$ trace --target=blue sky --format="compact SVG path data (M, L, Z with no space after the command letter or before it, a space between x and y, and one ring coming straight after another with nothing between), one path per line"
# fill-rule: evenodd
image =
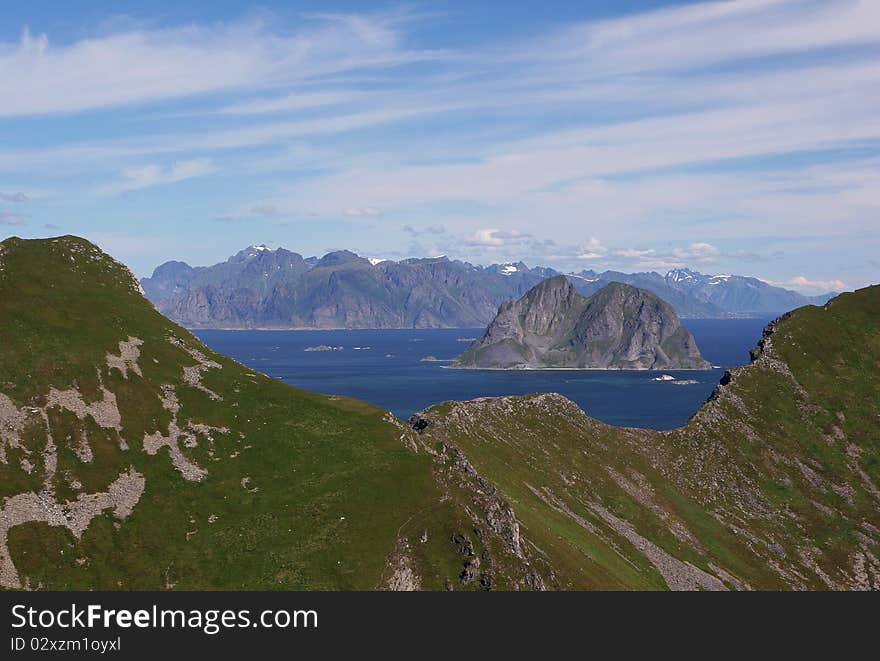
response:
M747 273L809 293L880 282L880 4L874 0L745 0L734 2L437 2L384 4L360 2L95 2L3 3L0 14L0 236L40 237L69 232L89 237L143 276L166 259L211 264L252 243L283 246L309 256L345 247L371 257L394 258L445 254L477 263L517 260L564 269L662 270L684 265L710 273Z

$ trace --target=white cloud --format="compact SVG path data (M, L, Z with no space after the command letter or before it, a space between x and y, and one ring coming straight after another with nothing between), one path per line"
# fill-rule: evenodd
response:
M615 249L606 254L598 254L596 258L604 258L602 263L609 266L615 266L634 269L664 269L687 266L697 267L713 264L724 255L718 247L706 242L695 242L683 247L659 248L642 248L632 247Z
M388 67L434 57L437 53L405 51L397 46L394 16L315 17L301 22L293 32L280 32L264 21L189 26L164 29L134 29L54 47L46 34L32 36L26 27L18 44L0 43L0 75L6 89L16 91L6 96L0 108L0 116L9 116L78 111L225 91L255 89L302 82L314 78L372 67Z
M25 194L21 192L7 193L0 191L0 201L8 202L13 203L19 203L28 201L29 197Z
M406 225L401 228L403 231L411 236L416 237L422 235L438 235L446 233L446 228L441 225L435 225L417 228L410 225Z
M265 146L277 147L287 141L298 138L315 138L371 128L392 123L411 120L443 112L450 107L409 105L386 109L370 109L359 112L338 114L298 120L257 123L240 127L202 132L173 133L129 139L63 144L43 149L22 150L18 149L0 150L0 171L18 172L24 167L54 174L74 174L103 167L107 164L152 155L234 150Z
M119 183L106 186L98 190L102 194L112 194L171 184L193 178L205 176L217 171L210 159L195 159L175 162L165 167L154 164L123 169L121 173L123 181Z
M579 260L596 260L603 259L606 255L608 250L597 237L590 237L587 241L578 246L576 258Z
M518 244L529 239L531 235L515 230L503 230L499 228L489 228L487 229L480 229L476 231L466 239L466 243L471 246L496 247L500 247L512 244Z
M572 244L600 229L621 245L702 236L717 243L724 239L786 233L837 231L847 224L869 223L862 210L880 202L872 190L871 165L865 165L861 180L841 181L834 191L824 185L831 177L800 165L711 175L693 165L852 147L880 139L880 119L872 108L880 102L880 60L870 50L827 60L820 50L809 60L784 60L760 67L739 64L772 53L798 52L820 46L844 47L880 41L879 5L863 2L780 2L708 3L575 26L500 54L498 48L482 61L498 75L471 85L463 64L462 82L449 91L479 108L514 107L530 114L587 101L605 112L567 130L548 131L518 140L479 140L445 159L427 155L414 165L410 148L396 156L383 149L375 163L353 166L343 161L340 170L290 187L286 194L293 203L331 215L339 199L381 207L389 216L465 203L480 206L483 216L443 220L464 235L490 226L526 232L538 219L546 236L570 236ZM579 254L594 260L601 253L586 246ZM694 254L695 259L712 260L713 254ZM688 172L669 171L687 166Z
M134 121L134 133L109 139L98 129L71 142L0 149L0 171L97 178L123 175L106 193L157 186L205 174L168 164L222 163L230 178L260 173L280 188L262 192L283 219L381 217L398 227L416 217L420 226L398 240L426 251L463 252L470 257L531 254L556 263L616 264L644 268L751 261L754 247L802 237L854 236L880 229L880 162L871 155L880 136L880 3L863 0L745 0L741 2L706 2L582 23L504 43L457 40L456 54L408 50L420 35L406 33L404 19L393 15L315 15L292 25L266 20L160 29L117 24L109 34L65 44L25 33L19 43L0 44L0 79L14 92L0 110L0 116L67 112L189 98L173 108L150 109L149 123ZM259 216L249 189L229 217ZM211 115L198 130L192 130L193 113ZM774 267L777 278L804 268L799 266ZM844 252L858 240L842 238L835 245ZM813 166L818 154L828 154L829 165ZM125 118L146 119L131 107ZM419 70L392 67L419 62ZM851 271L834 268L852 282Z
M343 215L351 217L379 217L383 214L380 209L373 207L349 207L343 211Z
M11 211L0 209L0 225L9 226L21 226L26 224L23 218L19 215Z
M653 259L656 254L655 249L642 249L628 248L626 249L618 249L613 251L614 256L630 259L643 259L648 258Z
M711 244L703 242L691 243L687 248L675 248L671 251L671 255L685 263L694 264L709 263L717 261L722 252L715 246Z
M720 62L763 56L798 52L833 46L877 43L880 26L880 6L873 0L833 0L821 2L810 0L739 0L735 2L705 2L605 20L572 25L522 48L520 58L538 57L557 62L590 63L585 74L600 71L615 75L659 69L703 67Z
M271 204L262 204L251 207L250 211L252 214L267 217L275 216L279 213L277 207Z
M232 104L221 108L218 112L222 114L241 115L256 115L287 112L344 104L361 100L367 97L366 93L350 90L328 90L312 92L305 91L288 94L281 97L266 98Z
M833 291L839 292L847 290L846 284L840 279L834 278L826 280L818 279L811 279L804 276L796 276L789 279L781 281L770 281L770 284L799 291L808 294L818 294Z

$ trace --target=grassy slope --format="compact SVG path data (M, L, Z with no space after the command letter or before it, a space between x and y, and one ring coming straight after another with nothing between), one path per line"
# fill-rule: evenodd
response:
M100 491L131 465L146 477L146 490L129 518L120 523L107 511L95 519L79 541L66 528L28 522L9 531L9 549L22 580L55 588L147 589L175 585L178 589L249 588L369 589L382 585L388 574L387 559L395 551L400 527L417 523L432 530L432 543L416 554L423 587L440 587L457 573L460 559L450 544L432 546L434 537L445 540L463 516L451 506L437 506L441 495L427 457L415 454L399 442L400 430L384 420L385 412L357 401L318 395L291 388L206 349L197 339L156 312L138 293L127 270L83 240L68 237L42 241L4 240L0 256L0 390L19 406L43 406L49 388L77 387L87 402L100 399L99 380L116 395L129 451L120 450L116 432L50 407L51 432L59 448L55 491L60 502L77 498L70 479L81 482L84 494ZM209 471L203 482L185 481L170 463L167 448L150 457L140 447L145 432L166 431L171 417L158 398L161 384L173 384L181 401L180 422L191 420L231 430L228 434L198 435L198 448L183 448L184 455ZM30 476L19 467L24 450L8 449L8 463L0 463L0 500L17 493L40 490L43 468L36 459L47 443L44 427L33 423L23 435L37 468ZM220 403L182 381L182 367L197 363L188 353L167 341L172 334L223 367L205 371L202 383L225 398ZM108 370L104 356L130 335L143 340L139 362L144 377ZM72 451L85 431L95 457L82 463ZM247 490L240 482L250 476Z
M665 588L667 583L649 557L600 513L604 510L630 523L640 535L673 556L720 578L728 587L776 588L880 588L880 490L880 401L878 397L880 359L880 286L839 297L823 308L803 307L778 322L752 365L734 370L731 378L684 428L665 433L612 427L589 418L561 396L545 395L448 403L428 409L423 416L432 422L422 437L424 443L437 442L462 449L479 473L496 484L521 521L526 539L550 561L563 588Z
M60 465L51 487L61 503L100 491L131 465L146 478L146 492L124 522L105 510L78 540L66 528L31 522L10 528L8 545L21 579L53 588L348 589L383 587L396 567L411 567L422 588L666 588L671 582L656 561L658 551L689 574L695 566L730 587L803 588L880 586L877 544L880 537L880 449L877 369L880 365L880 287L844 295L823 308L803 308L778 323L753 366L735 369L731 379L685 428L664 433L616 428L594 421L558 394L437 405L425 413L431 424L422 434L397 428L378 409L356 401L311 394L281 384L206 349L195 338L157 313L137 292L127 270L83 240L67 237L43 241L6 240L0 255L0 391L20 406L44 407L48 389L76 387L88 403L101 399L101 384L116 395L129 450L120 450L117 433L55 407L47 410ZM171 416L158 399L163 384L173 385L182 405L178 418L230 429L182 452L209 473L202 482L185 481L172 466L166 448L150 457L141 450L144 434L168 430ZM20 435L24 448L7 448L7 463L0 463L0 506L15 494L41 491L44 468L37 459L48 441L39 418ZM197 361L168 338L174 335L223 367L204 371L203 385L225 397L220 403L184 382L181 369ZM128 336L141 338L141 376L107 369L106 357ZM95 458L83 463L74 452L85 433ZM32 474L22 470L21 459L35 460ZM648 553L632 532L654 545Z

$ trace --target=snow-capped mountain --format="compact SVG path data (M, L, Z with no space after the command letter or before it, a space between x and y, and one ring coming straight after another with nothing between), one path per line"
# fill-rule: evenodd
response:
M549 267L530 267L521 261L481 266L441 257L394 260L362 257L346 249L308 258L282 248L252 245L221 263L207 267L192 267L182 262L166 262L141 282L147 295L162 313L189 327L248 328L252 327L371 328L442 327L484 327L493 317L501 303L518 298L541 281L561 273ZM590 296L611 282L622 282L651 292L672 305L679 317L772 316L809 303L823 303L829 296L809 298L750 277L731 275L706 275L683 267L661 275L655 272L629 274L615 271L597 272L590 270L565 275L582 295Z
M749 315L758 315L773 314L811 303L823 303L834 295L830 293L822 296L808 297L796 292L771 285L757 278L737 275L708 275L687 269L675 269L669 271L663 279L672 287L686 292L698 300L714 305L723 310L734 314Z

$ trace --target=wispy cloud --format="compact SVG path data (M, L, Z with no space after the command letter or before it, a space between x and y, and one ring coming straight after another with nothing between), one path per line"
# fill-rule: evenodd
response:
M776 55L798 53L829 47L856 46L877 43L880 20L880 7L872 0L832 0L824 3L811 0L740 0L736 2L705 2L569 26L520 49L515 57L529 61L536 59L555 62L557 69L568 64L580 70L583 77L603 73L609 75L636 74L674 69L694 70L722 63Z
M260 115L295 111L346 104L368 98L367 93L350 90L327 90L313 92L305 91L288 94L280 97L264 98L224 106L217 111L222 114L237 115Z
M167 166L153 164L123 169L121 173L123 181L103 187L98 191L102 194L107 195L172 184L189 179L205 176L217 171L210 159L195 159L184 161L174 162Z
M438 235L446 233L446 228L441 225L433 225L425 227L421 227L417 228L410 225L405 225L400 229L404 232L414 237L425 235Z
M590 237L588 240L578 245L575 254L577 260L603 260L608 252L608 248L596 237Z
M350 217L369 217L374 218L379 217L383 214L380 209L373 207L348 207L343 212L344 215Z
M521 232L517 230L505 230L497 228L478 229L465 240L468 245L489 248L498 248L512 244L521 244L531 238L530 234Z
M665 249L647 248L625 248L613 250L598 256L598 260L624 265L636 269L658 268L663 269L686 266L705 266L713 264L722 256L722 252L718 247L706 242L696 242L682 247L674 247Z
M0 150L0 171L16 172L25 166L54 174L90 171L110 163L148 156L189 152L218 152L278 145L296 138L328 136L387 125L442 113L453 108L425 105L411 105L387 109L382 108L289 121L268 122L210 131L193 131L127 139L63 144L42 149L19 150L15 149Z
M82 180L109 181L102 194L148 189L210 174L221 163L224 176L223 199L203 217L309 225L297 238L315 249L333 242L341 226L369 250L450 254L478 261L519 258L567 267L661 268L672 265L759 266L781 282L812 267L810 280L860 282L870 277L869 261L821 255L823 242L846 254L876 252L880 185L880 115L880 5L872 0L743 0L739 2L698 2L607 19L521 25L515 39L491 28L453 41L456 49L436 50L446 37L441 29L422 42L429 18L403 10L364 14L328 13L281 20L277 16L173 27L119 23L90 38L64 43L25 31L19 41L0 45L0 77L17 93L4 101L0 117L36 116L54 131L67 116L72 128L55 141L16 139L0 150L0 172L27 172L59 182L70 181L66 203L73 205ZM113 128L102 132L102 122L80 121L81 115L100 109ZM233 223L226 233L235 242L240 225ZM180 186L173 193L183 195L196 188Z
M20 203L28 201L29 197L25 194L21 192L13 192L7 193L0 191L0 201L12 203Z
M251 207L250 212L255 215L266 217L274 216L278 214L278 210L276 206L271 204L263 204Z
M796 290L808 294L820 294L832 291L840 292L847 290L847 286L841 279L817 280L811 279L804 276L797 276L783 281L771 281L770 284Z
M0 225L9 226L22 226L26 224L23 218L19 215L9 210L4 210L0 209Z
M377 14L368 16L316 16L302 22L292 33L277 30L266 20L160 29L135 29L54 47L46 34L33 35L26 27L18 44L0 44L0 73L7 88L17 90L0 106L0 116L69 112L235 90L259 89L372 67L388 67L437 56L433 53L400 49L395 34L395 17Z

